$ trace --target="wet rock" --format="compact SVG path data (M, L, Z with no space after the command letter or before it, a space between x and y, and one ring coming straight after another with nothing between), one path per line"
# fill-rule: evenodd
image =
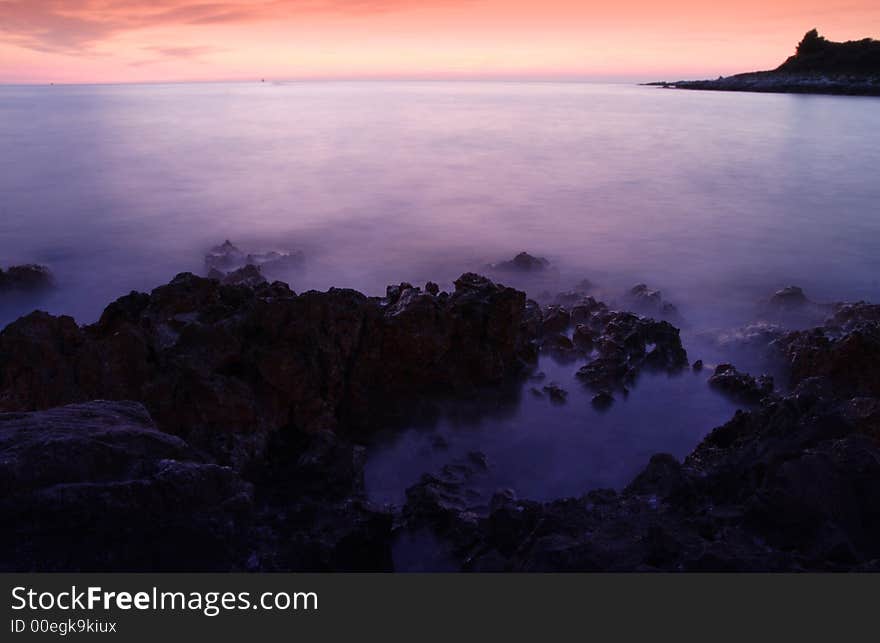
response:
M267 282L259 267L251 264L248 265L229 273L222 278L222 283L226 285L244 285L252 288L258 286Z
M614 403L614 397L609 391L600 391L591 400L592 405L600 410L609 408Z
M209 273L209 277L219 279L228 273L232 273L249 266L258 268L262 274L272 274L283 275L291 270L300 267L304 260L303 254L299 252L286 252L272 251L261 253L246 253L226 239L224 243L211 249L204 257L205 266Z
M768 303L771 308L779 310L790 310L804 307L812 303L806 296L801 288L796 286L789 286L774 293L769 300Z
M790 370L793 386L810 377L822 376L829 378L838 392L844 394L880 396L880 372L875 366L880 360L880 306L861 303L837 306L834 314L823 326L808 330L792 332L777 340L776 345L787 361Z
M562 306L551 305L545 308L543 316L543 331L546 333L560 333L565 331L568 327L570 323L570 313Z
M595 331L586 324L578 324L575 329L572 339L573 344L579 349L587 352L591 351L594 345L594 342L597 336Z
M54 285L54 280L51 273L47 267L34 264L11 266L4 270L0 269L0 292L7 291L15 291L30 292L48 289Z
M349 434L363 434L402 420L408 400L436 394L450 394L499 383L523 371L535 338L526 334L524 294L471 273L462 275L449 298L434 297L402 283L392 304L344 289L296 294L283 284L231 285L185 273L149 294L133 293L111 304L97 324L80 328L71 318L32 313L0 331L0 410L30 410L95 399L132 399L145 403L161 430L180 436L222 463L241 467L261 456L271 435L280 430L310 433L343 429Z
M543 349L559 356L564 357L569 354L574 350L574 345L571 339L565 335L560 333L557 333L544 337L542 345Z
M621 494L600 489L579 497L537 504L510 494L492 500L486 517L469 518L466 545L456 548L462 569L490 569L512 571L795 571L836 571L866 569L880 556L880 442L851 418L852 402L831 396L813 385L815 395L768 399L754 411L737 413L731 421L713 431L681 464L672 455L658 454ZM858 401L858 408L874 409L874 403ZM455 520L445 533L456 533Z
M487 469L485 455L475 452L442 468L437 474L424 474L419 482L406 490L406 503L402 511L403 529L413 532L426 528L452 543L458 553L465 551L473 541L478 531L480 519L486 515L488 509L485 496L478 488L480 480L484 477Z
M551 382L543 387L543 391L548 394L551 401L560 404L567 402L568 392L555 382Z
M607 306L603 303L598 301L592 297L588 297L580 300L571 307L570 316L571 323L578 324L588 322L596 312L607 310Z
M532 272L542 271L549 266L549 261L543 258L533 256L525 252L521 252L515 256L512 260L501 262L493 265L492 268L496 270L503 271Z
M628 291L624 299L627 305L637 312L652 315L658 315L664 318L674 318L678 316L678 311L676 307L669 302L664 300L660 291L651 289L645 284L637 284Z
M756 378L740 372L731 364L719 364L709 379L709 385L735 398L748 403L756 403L769 396L773 395L773 378L765 375Z
M0 413L0 506L6 526L0 535L0 568L6 571L195 570L225 570L243 568L248 546L246 540L253 511L253 489L231 469L206 462L181 439L158 431L143 405L131 402L103 402L97 401L33 413Z
M624 388L633 382L641 370L645 368L675 372L687 366L687 355L681 344L679 330L667 322L648 319L629 313L611 311L599 308L584 326L593 332L593 343L599 354L578 371L577 377L596 390L605 389L610 390Z
M224 243L214 247L205 255L205 262L206 268L216 270L223 273L236 269L243 266L245 262L245 254L227 239Z
M697 360L693 363L692 367L692 371L699 372L703 370L704 364L702 360Z

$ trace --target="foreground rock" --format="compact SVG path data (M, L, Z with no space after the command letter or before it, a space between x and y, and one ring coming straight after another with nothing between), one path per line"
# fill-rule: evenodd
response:
M11 266L4 270L0 269L0 292L9 291L31 292L50 288L54 283L52 275L47 267L34 264Z
M130 402L93 402L34 413L0 413L0 506L5 526L0 532L0 567L3 571L192 570L225 570L238 567L245 559L245 537L252 511L252 488L231 469L207 462L179 438L158 431L142 405Z
M838 305L828 323L811 330L776 334L772 345L790 365L791 393L756 396L754 407L714 430L684 461L658 454L624 491L596 490L579 497L541 503L520 499L510 489L493 494L484 488L489 463L476 452L412 486L401 511L374 507L364 498L364 450L356 441L410 413L415 403L446 395L464 396L517 379L546 337L574 331L589 361L579 375L598 392L594 404L605 407L644 368L675 370L688 366L676 327L616 310L589 298L545 311L521 293L474 274L461 275L452 294L403 283L389 287L385 298L369 298L348 289L296 294L282 283L230 284L183 274L149 294L134 293L111 304L97 324L79 328L71 318L33 312L0 332L0 408L10 412L0 415L0 507L8 528L0 531L0 570L392 570L392 544L403 534L427 533L442 546L445 566L474 571L663 570L876 570L880 545L880 307L866 304ZM766 385L727 366L715 375L747 393Z
M471 391L506 380L522 370L531 353L525 315L525 294L468 273L455 282L455 293L434 295L402 283L393 298L382 300L342 289L296 295L285 284L231 285L185 273L150 294L133 293L111 304L96 324L80 328L72 318L35 312L9 325L0 335L0 411L26 411L97 399L130 399L144 403L162 430L179 436L221 463L240 467L260 458L271 435L280 430L310 433L329 431L363 436L402 417L409 400Z
M0 507L7 527L0 531L0 571L286 571L390 571L391 515L373 508L363 499L363 449L327 433L296 438L297 444L276 443L258 471L250 471L247 483L240 472L210 462L181 439L158 431L144 407L138 403L97 401L39 412L0 414Z

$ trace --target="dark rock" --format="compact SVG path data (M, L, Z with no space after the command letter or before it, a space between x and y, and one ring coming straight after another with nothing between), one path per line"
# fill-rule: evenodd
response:
M748 403L756 403L769 396L773 395L773 378L765 375L755 378L750 375L739 372L732 364L720 364L709 379L709 385L735 398Z
M571 339L565 335L560 333L557 333L544 337L542 345L544 349L559 356L571 353L574 349L574 345Z
M223 284L230 285L244 285L252 288L263 284L267 282L259 267L252 264L248 264L242 268L240 268L224 276L221 280Z
M795 54L774 70L743 73L711 80L648 83L653 85L683 89L733 91L807 93L880 96L880 42L869 38L856 41L838 42L828 41L814 29L804 36Z
M11 266L4 270L0 269L0 292L8 290L30 292L48 289L54 285L54 280L51 273L47 267L34 264Z
M552 402L561 404L566 402L568 396L568 392L556 383L554 381L543 387L543 391L547 393Z
M244 567L248 546L246 537L253 510L252 488L230 469L206 462L181 439L157 431L143 406L130 402L92 402L33 413L0 413L0 506L6 526L0 535L0 570L13 571L229 570Z
M229 271L242 267L245 263L245 254L227 239L224 243L211 249L205 256L205 266L210 270L216 270L224 274Z
M574 346L583 351L588 352L592 350L596 336L596 332L586 324L578 324L574 332L572 339Z
M543 316L543 330L547 333L560 333L565 331L568 327L570 323L570 314L566 309L560 306L552 305L545 308Z
M614 400L613 396L610 392L606 391L601 391L592 398L592 402L593 406L599 409L605 409L609 407L613 404Z
M643 368L675 372L687 366L687 355L681 344L679 330L667 322L648 319L629 313L615 312L600 308L592 316L580 333L585 334L588 329L594 332L592 342L600 355L589 362L577 372L577 377L596 390L605 389L621 389L632 383Z
M829 377L838 393L876 397L880 395L880 371L875 367L880 361L880 306L861 303L837 306L835 314L823 326L809 330L792 332L779 339L776 345L789 363L793 386L807 378L818 376Z
M678 313L677 308L669 302L663 300L661 291L650 289L646 284L638 284L629 290L624 299L627 305L638 312L650 315L657 315L669 319L677 317Z
M148 295L134 293L110 305L96 325L79 328L71 318L32 313L0 331L0 410L30 410L95 399L133 399L145 403L161 430L180 436L223 463L241 466L260 457L271 434L280 430L311 433L340 430L361 435L399 420L408 399L464 391L499 383L521 372L535 338L526 335L524 294L473 274L463 274L449 298L434 297L402 283L391 305L346 289L296 294L279 282L254 286L224 284L185 273Z
M498 263L491 267L496 270L505 271L532 272L541 271L545 269L549 266L549 262L543 258L533 256L525 252L521 252L511 260Z
M260 274L271 274L281 276L298 267L303 263L304 258L301 252L285 252L271 251L263 253L245 253L227 239L224 243L211 249L205 256L205 266L208 271L208 277L213 279L222 280L228 273L237 273L249 267L258 269ZM233 278L232 283L240 283L240 278ZM249 275L255 274L250 271Z
M702 371L704 364L702 360L697 360L693 363L692 367L693 371L698 372Z
M425 290L428 294L435 295L439 294L440 290L439 285L434 282L430 281L426 283Z
M777 291L769 300L769 305L775 309L788 310L799 308L810 304L802 289L796 286L790 286Z

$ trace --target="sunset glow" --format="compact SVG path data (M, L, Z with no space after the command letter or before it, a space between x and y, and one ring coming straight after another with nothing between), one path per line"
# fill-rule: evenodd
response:
M487 78L672 78L710 76L774 67L792 53L794 45L808 28L816 27L832 41L880 35L880 4L862 0L799 0L710 3L692 0L623 2L616 3L563 0L203 0L0 0L0 83L117 82L244 79L347 78Z

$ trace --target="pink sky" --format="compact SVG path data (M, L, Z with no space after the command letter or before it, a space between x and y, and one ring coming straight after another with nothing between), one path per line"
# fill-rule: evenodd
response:
M828 39L843 40L880 35L880 4L874 0L745 0L715 3L691 0L598 2L563 0L149 0L0 0L0 82L133 82L189 80L406 77L425 78L468 77L538 77L675 79L718 75L774 67L787 57L805 31L816 26Z

